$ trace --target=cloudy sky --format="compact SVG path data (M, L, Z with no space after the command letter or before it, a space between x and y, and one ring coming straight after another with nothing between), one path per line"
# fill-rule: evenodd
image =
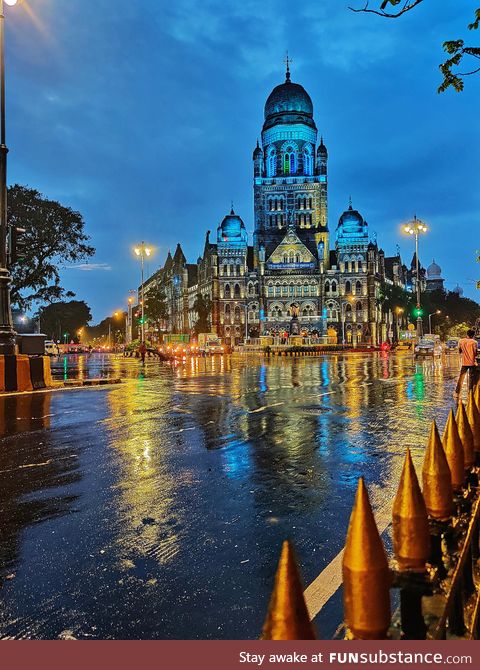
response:
M412 258L412 241L400 235L399 224L416 214L430 225L429 236L422 241L421 260L440 262L449 290L459 281L468 296L479 298L472 280L480 279L480 265L475 263L475 250L480 247L480 143L478 129L480 76L467 78L464 93L437 94L443 40L462 38L477 47L480 33L466 30L478 3L468 0L429 0L396 22L349 11L347 5L362 6L362 0L262 0L94 0L25 0L23 5L7 9L7 54L9 182L28 185L82 212L97 255L87 265L63 270L64 285L90 304L96 321L124 305L129 291L139 284L139 267L131 251L131 245L144 239L156 247L150 273L163 263L166 253L180 241L190 262L202 251L206 228L214 231L232 202L252 232L253 212L251 155L263 121L263 103L273 87L284 80L284 55L287 48L292 58L292 80L302 84L313 99L316 124L329 150L329 223L332 234L350 195L388 255L399 243L404 260Z

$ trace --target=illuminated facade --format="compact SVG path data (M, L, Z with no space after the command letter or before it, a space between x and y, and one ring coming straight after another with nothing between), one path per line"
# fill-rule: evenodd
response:
M209 299L212 306L210 325L228 344L238 344L248 337L253 338L264 334L281 335L297 333L314 336L330 336L354 344L377 344L392 336L392 315L384 312L381 303L382 285L388 283L408 288L415 279L397 255L388 258L370 238L367 223L351 202L339 219L334 238L330 239L328 216L328 153L322 137L318 138L311 97L301 85L293 82L287 65L285 82L275 87L266 100L261 138L253 152L254 224L253 245L249 245L247 231L243 221L232 209L218 226L215 241L207 232L203 254L194 266L188 265L179 245L173 258L169 255L165 267L160 272L171 315L169 320L170 328L177 332L190 332L196 323L194 304L198 292Z

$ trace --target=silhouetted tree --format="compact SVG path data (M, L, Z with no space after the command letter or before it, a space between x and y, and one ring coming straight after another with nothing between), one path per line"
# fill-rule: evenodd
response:
M89 306L83 301L70 301L68 302L56 302L41 308L36 316L40 318L40 324L41 330L50 339L63 341L67 334L67 341L78 342L78 331L86 326L92 317Z

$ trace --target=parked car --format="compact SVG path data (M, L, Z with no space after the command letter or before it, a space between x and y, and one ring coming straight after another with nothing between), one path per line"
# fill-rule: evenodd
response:
M441 356L443 351L439 336L431 335L426 335L420 339L414 350L415 358L430 357Z
M45 354L51 356L57 356L61 353L60 352L58 345L53 341L46 340L45 343Z
M446 343L445 345L445 349L446 353L453 353L458 352L459 338L449 338Z

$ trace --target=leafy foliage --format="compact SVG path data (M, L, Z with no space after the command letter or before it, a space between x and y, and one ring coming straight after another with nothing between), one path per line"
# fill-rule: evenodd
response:
M163 323L168 319L169 313L164 288L159 284L158 284L155 291L149 291L145 299L145 317L149 323L159 324Z
M198 318L195 324L194 329L196 334L210 332L210 316L212 308L212 302L208 296L204 296L200 293L197 293L193 307L197 314Z
M86 326L92 317L89 306L83 301L70 301L68 302L55 302L40 309L37 316L40 318L41 331L50 339L63 341L65 333L67 333L67 341L78 341L78 331Z
M92 256L96 250L88 244L89 238L84 231L84 221L80 213L46 198L37 190L16 184L8 189L8 224L26 229L25 238L26 243L25 258L13 264L10 269L12 278L11 298L12 304L26 310L34 303L50 302L75 295L71 292L66 292L61 286L59 268L63 263L74 263Z
M465 46L464 40L447 40L442 45L445 52L451 56L438 66L444 79L437 89L439 93L444 92L450 87L460 93L464 88L463 76L464 77L480 72L480 66L467 72L462 72L454 71L453 68L459 67L464 57L468 56L473 58L480 59L480 47ZM387 18L395 19L410 11L420 4L425 0L383 0L380 5L379 9L373 9L369 8L369 2L366 3L364 8L349 8L355 12L363 12L372 13ZM477 8L474 13L475 19L467 25L469 30L477 30L480 24L480 8ZM402 5L396 12L391 12L385 11L388 5L395 7Z

